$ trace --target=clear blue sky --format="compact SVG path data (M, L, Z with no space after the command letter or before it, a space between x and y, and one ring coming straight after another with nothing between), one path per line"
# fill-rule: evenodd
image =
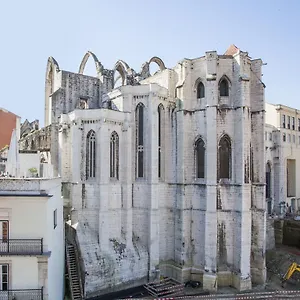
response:
M168 67L172 67L182 58L192 58L202 56L207 50L216 50L222 55L230 44L235 44L254 58L262 58L267 65L263 69L263 80L266 85L266 100L273 103L280 103L299 108L300 36L300 0L255 0L251 1L235 0L214 1L202 0L154 0L150 1L118 0L103 1L99 0L53 0L49 1L35 0L1 1L0 35L1 83L0 106L30 120L38 118L43 125L44 113L44 83L47 58L52 55L58 62L61 68L70 71L77 71L82 58L87 50L93 51L106 68L112 68L118 59L124 59L134 70L139 70L142 63L154 56L160 56ZM88 61L88 72L93 73L91 61Z

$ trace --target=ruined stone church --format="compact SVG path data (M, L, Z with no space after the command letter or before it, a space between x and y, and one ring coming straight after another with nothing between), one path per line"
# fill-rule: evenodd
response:
M63 177L62 193L65 204L65 216L70 216L71 222L76 231L82 261L84 292L87 297L140 285L164 275L182 282L192 279L201 281L205 289L214 290L221 286L233 286L240 290L250 289L252 284L264 283L266 278L265 259L265 186L264 139L264 85L262 81L262 59L250 59L249 54L232 45L224 55L218 55L216 51L207 51L203 57L180 60L174 68L167 68L160 58L154 57L142 65L140 72L135 71L123 61L118 61L112 69L106 69L92 52L87 52L80 65L78 73L61 70L54 58L50 57L47 64L45 98L45 127L21 139L20 144L24 150L34 146L41 154L43 161L53 164L56 175ZM88 58L94 60L97 73L96 78L83 74ZM160 70L151 75L148 66L152 63L158 64ZM122 80L120 87L115 86L116 73Z

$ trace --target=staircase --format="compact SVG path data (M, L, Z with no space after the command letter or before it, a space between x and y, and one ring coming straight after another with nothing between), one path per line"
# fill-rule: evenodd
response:
M74 246L67 243L66 248L66 254L68 273L69 277L69 281L71 293L71 299L74 300L81 300L83 299L82 294L82 290L79 277L78 270L76 255Z

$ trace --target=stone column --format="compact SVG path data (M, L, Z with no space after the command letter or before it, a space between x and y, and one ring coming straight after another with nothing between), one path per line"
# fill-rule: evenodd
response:
M132 216L133 215L132 208L132 177L133 179L132 172L132 167L134 164L132 161L132 151L136 151L132 147L132 136L133 134L131 126L129 124L129 120L125 119L122 129L122 144L120 144L120 149L123 149L123 155L121 156L122 151L119 151L120 159L120 179L122 183L121 189L122 205L123 205L122 210L123 210L122 214L123 218L122 222L123 230L125 231L125 235L126 243L128 246L132 245L132 221L133 223Z
M216 106L218 99L217 92L218 92L216 79L214 78L211 80L207 81L206 90L207 99L206 120L206 175L206 201L205 224L205 268L203 278L203 288L212 291L217 289L217 212L216 208L217 194L217 154L218 150L217 137L217 110Z
M149 269L149 276L150 280L156 279L157 275L155 270L156 270L159 264L159 224L158 201L158 141L157 137L158 127L158 113L157 109L158 105L157 97L157 93L154 89L152 92L152 85L150 85L150 91L147 115L148 113L148 123L146 129L149 134L147 134L148 143L145 144L150 146L148 148L147 159L147 169L146 167L148 178L148 184L150 184L150 199L149 208L149 226L148 247L150 264Z

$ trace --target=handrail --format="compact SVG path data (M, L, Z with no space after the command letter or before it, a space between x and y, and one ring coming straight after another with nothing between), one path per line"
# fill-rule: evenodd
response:
M39 255L43 254L44 251L43 246L43 238L39 239L2 239L4 238L0 239L0 254L24 255L30 255L34 254Z

